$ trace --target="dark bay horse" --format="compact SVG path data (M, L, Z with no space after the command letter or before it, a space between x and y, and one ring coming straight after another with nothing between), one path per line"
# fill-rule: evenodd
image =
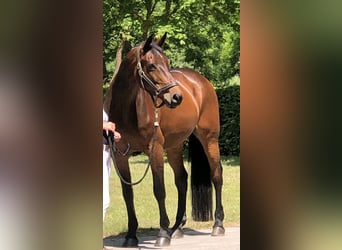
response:
M139 245L136 235L138 224L135 212L132 185L126 184L131 182L131 178L128 159L134 152L144 152L149 157L153 178L153 191L159 207L160 223L160 231L157 238L156 246L165 246L170 244L172 237L178 237L182 235L182 228L186 220L186 204L187 182L188 175L183 164L183 144L189 137L189 151L191 155L192 217L197 221L206 221L212 219L212 183L215 189L216 199L215 221L212 232L212 236L224 235L225 230L223 226L224 213L222 203L222 170L218 142L220 128L219 121L219 110L217 96L210 82L200 74L190 69L170 69L169 61L163 52L162 47L166 37L166 33L160 40L154 40L153 35L130 51L121 64L119 70L110 87L109 94L111 101L108 108L109 120L115 122L117 130L121 133L122 138L115 146L115 151L113 159L121 176L121 182L128 215L128 229L123 246L128 247ZM175 223L171 229L165 205L164 164L164 151L166 151L168 161L174 172L174 178L178 193L178 205ZM127 154L119 153L127 151Z

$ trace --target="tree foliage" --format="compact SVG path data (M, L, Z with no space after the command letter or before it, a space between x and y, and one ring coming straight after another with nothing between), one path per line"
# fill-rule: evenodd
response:
M240 0L127 0L123 1L113 0L103 0L103 17L104 27L103 31L104 41L104 83L109 82L114 71L116 53L121 44L127 40L131 47L145 39L149 34L154 33L160 37L167 31L168 37L165 48L166 53L170 59L173 67L191 67L203 74L216 85L228 83L230 78L239 74L240 50L240 35L239 31L240 23L239 15L240 9Z
M189 67L198 71L210 80L216 88L221 90L230 86L233 81L235 86L240 84L240 0L127 0L123 1L115 0L103 0L103 7L103 73L104 93L115 71L115 67L119 65L121 57L132 47L144 40L153 32L159 38L167 31L168 37L164 46L164 50L171 62L171 67ZM234 101L234 113L239 102L239 92L234 91L234 98L230 99ZM221 115L229 114L230 105L220 108ZM230 155L240 153L237 145L234 150L228 150ZM239 141L239 138L221 138L220 141L232 140ZM222 124L223 119L220 124L224 131L228 124ZM235 119L237 115L233 115L236 124L240 122ZM222 132L223 136L230 134ZM222 100L227 99L221 95Z

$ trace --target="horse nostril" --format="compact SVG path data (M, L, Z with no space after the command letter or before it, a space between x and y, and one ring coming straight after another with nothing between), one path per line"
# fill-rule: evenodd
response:
M172 103L176 105L178 105L182 102L182 98L183 98L181 94L174 94L172 97Z

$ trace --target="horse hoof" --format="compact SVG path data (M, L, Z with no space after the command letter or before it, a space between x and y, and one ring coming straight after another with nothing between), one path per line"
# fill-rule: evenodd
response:
M137 247L138 245L138 239L136 238L126 238L123 244L122 243L122 247Z
M224 227L218 226L215 227L214 226L211 234L211 236L222 236L225 234L225 230Z
M171 242L170 238L168 237L158 237L155 244L156 247L162 247L169 246Z
M180 228L177 229L173 232L172 237L172 238L176 239L185 237L184 236L184 233L182 229Z

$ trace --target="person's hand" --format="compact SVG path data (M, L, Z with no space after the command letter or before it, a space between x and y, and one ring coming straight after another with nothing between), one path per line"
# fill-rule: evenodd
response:
M116 129L115 123L111 122L109 122L103 121L103 130L106 130L108 134L108 131L113 131L111 132L115 133L115 129Z
M118 142L121 138L121 134L119 132L115 131L114 134L114 138L115 142Z
M113 132L114 136L114 141L117 142L121 139L121 134L119 132L115 131L116 127L115 123L111 122L109 122L103 121L103 129L107 131L107 135L109 130L110 131Z

